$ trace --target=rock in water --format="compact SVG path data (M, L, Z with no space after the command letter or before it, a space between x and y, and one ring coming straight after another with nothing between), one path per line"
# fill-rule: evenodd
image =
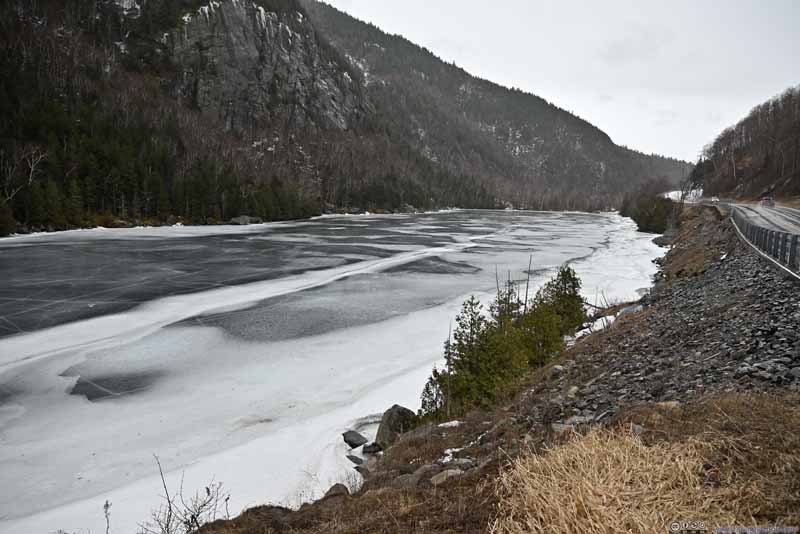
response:
M352 448L356 448L363 445L367 443L368 441L364 436L357 432L352 430L348 430L342 434L344 441Z
M382 451L382 448L377 443L373 443L369 445L365 445L362 449L362 452L366 454L376 454Z
M409 430L413 427L416 422L417 416L413 411L399 405L394 405L383 414L377 433L376 442L379 446L385 449L392 445L396 440L400 434Z
M353 455L346 455L346 458L352 462L357 465L361 465L365 462L364 461L363 459L357 456Z

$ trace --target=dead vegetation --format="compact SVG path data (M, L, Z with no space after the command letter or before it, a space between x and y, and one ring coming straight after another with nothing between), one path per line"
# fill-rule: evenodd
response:
M596 427L584 435L573 434L567 441L540 454L532 453L521 455L498 479L498 514L489 530L499 534L534 533L602 533L621 532L640 533L663 532L672 521L704 521L707 526L800 526L800 412L796 398L733 394L710 399L684 407L651 404L635 409L620 417L620 423L610 428ZM634 422L645 427L641 437L632 431Z
M439 488L431 488L427 490L402 490L391 488L370 489L357 497L338 495L327 497L311 505L306 505L295 511L269 506L259 507L248 510L234 520L211 524L200 530L200 534L363 534L368 533L375 534L478 533L485 532L495 506L495 495L491 484L484 480L463 479Z
M689 207L682 213L680 230L672 241L672 247L667 257L662 263L662 273L666 280L699 274L705 271L709 265L719 260L723 249L731 242L729 233L733 231L729 225L721 225L720 221L722 217L718 210L708 207ZM697 236L706 236L698 240Z

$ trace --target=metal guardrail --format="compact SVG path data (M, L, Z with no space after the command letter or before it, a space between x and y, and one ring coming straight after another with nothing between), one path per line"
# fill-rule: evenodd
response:
M736 206L730 206L732 219L742 236L750 242L753 246L785 268L795 273L800 273L800 235L765 228L750 222Z

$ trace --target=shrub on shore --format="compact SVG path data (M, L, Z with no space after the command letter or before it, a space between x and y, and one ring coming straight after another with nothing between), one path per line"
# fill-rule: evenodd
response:
M444 344L445 364L443 369L434 369L423 390L420 414L423 419L441 420L460 415L475 407L490 407L514 394L519 388L529 369L543 365L563 348L563 336L573 332L587 319L580 294L581 282L571 267L562 266L555 277L542 287L531 301L521 296L515 283L510 281L500 291L485 315L481 304L474 296L463 303L461 312L456 318L456 329Z
M670 199L657 195L653 195L629 199L627 199L620 210L621 215L632 218L637 224L639 231L644 232L661 234L666 232L675 209L676 203Z

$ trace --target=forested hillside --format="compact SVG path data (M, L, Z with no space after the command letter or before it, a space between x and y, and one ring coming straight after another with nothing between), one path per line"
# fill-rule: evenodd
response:
M396 137L407 139L422 153L451 172L482 176L486 179L500 178L496 184L502 198L516 205L550 209L593 209L619 205L620 193L650 178L665 177L676 184L687 175L691 167L675 159L643 154L617 145L599 128L537 96L515 89L509 89L471 75L400 36L389 35L373 25L362 22L318 0L302 0L316 26L362 75L367 94Z
M734 126L726 129L711 143L704 148L700 160L690 176L695 187L702 187L707 195L720 195L750 198L768 194L787 196L800 194L800 86L792 88L756 107L743 119Z
M146 0L53 0L46 2L8 0L0 9L0 232L116 224L173 222L214 223L244 214L270 219L296 218L336 209L402 209L444 206L489 207L506 204L542 208L594 209L614 206L621 194L646 177L664 176L676 181L688 168L683 162L640 154L617 146L598 128L534 96L479 80L399 37L392 37L324 5L293 0Z

